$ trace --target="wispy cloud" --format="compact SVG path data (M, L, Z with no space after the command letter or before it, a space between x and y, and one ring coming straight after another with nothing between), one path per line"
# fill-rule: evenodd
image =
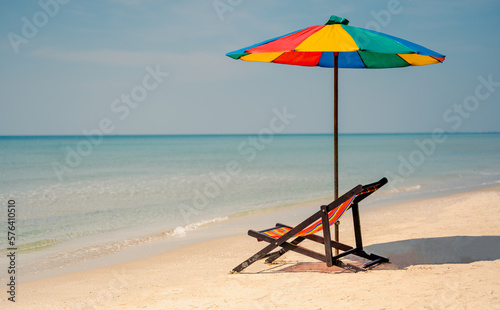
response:
M112 3L120 4L131 7L135 7L140 6L146 4L144 3L149 1L141 0L107 0ZM157 0L153 0L156 2L157 2Z
M164 53L141 51L124 51L104 49L100 50L78 51L70 51L53 48L42 48L31 52L30 56L72 63L84 63L113 66L143 67L148 65L157 64L164 65L167 70L172 70L176 72L176 80L193 82L218 80L231 78L241 74L234 70L233 61L223 54L219 54L202 52L180 53ZM250 71L255 72L262 69L251 66Z
M82 62L108 65L125 66L142 66L153 63L163 63L171 56L167 54L148 52L139 52L119 51L107 49L82 51L68 51L55 48L45 47L33 51L29 54L36 57L55 60L73 62Z

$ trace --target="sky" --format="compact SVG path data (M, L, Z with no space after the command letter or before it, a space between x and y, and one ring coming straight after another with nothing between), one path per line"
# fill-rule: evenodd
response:
M347 18L351 26L373 29L417 43L447 56L443 64L392 69L340 69L339 74L339 133L413 133L440 130L447 132L500 132L500 35L498 27L500 2L493 0L448 1L430 0L339 1L325 0L201 0L179 1L147 0L41 0L37 1L1 1L0 9L0 135L58 135L105 134L113 135L172 134L252 134L272 131L276 133L333 133L333 69L236 61L224 55L228 52L307 27L326 23L331 14ZM286 120L278 129L272 121L284 115Z

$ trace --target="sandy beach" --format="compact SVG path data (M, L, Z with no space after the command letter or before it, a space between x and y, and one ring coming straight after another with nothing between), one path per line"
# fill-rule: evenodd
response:
M15 304L6 300L7 294L3 292L2 309L279 309L359 309L363 307L369 309L500 309L500 202L500 186L480 190L365 210L361 207L362 230L366 251L389 257L392 262L372 269L367 272L353 273L344 271L336 267L328 268L306 257L291 253L286 254L278 265L269 265L259 261L240 274L228 274L231 269L265 245L245 235L248 229L266 228L268 221L280 221L282 213L266 214L261 227L240 227L237 235L194 244L153 256L123 263L29 281L19 280ZM351 215L349 211L341 220L341 242L353 243Z

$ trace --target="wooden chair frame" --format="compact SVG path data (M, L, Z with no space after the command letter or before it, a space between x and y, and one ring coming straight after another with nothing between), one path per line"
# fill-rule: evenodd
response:
M373 266L381 263L390 262L387 258L374 254L368 254L363 250L358 203L388 182L384 178L377 182L363 186L359 185L355 187L328 205L321 206L319 211L294 227L283 224L277 223L275 228L285 227L291 229L279 238L273 238L261 231L249 230L248 235L270 244L234 268L230 273L239 273L253 263L259 260L266 258L266 263L271 263L289 251L293 251L326 263L327 267L336 266L355 272L364 271ZM351 198L356 195L351 205L355 238L355 247L350 246L342 243L336 242L331 239L330 227L328 215L330 211L338 207ZM298 233L321 218L323 229L323 237L313 234L302 236L294 236ZM298 245L306 239L323 244L325 249L324 254L313 251ZM370 261L360 267L355 265L343 262L339 259L348 255L354 255ZM332 254L332 248L338 249L343 252L334 256ZM279 247L278 251L270 252ZM287 241L293 238L290 242Z

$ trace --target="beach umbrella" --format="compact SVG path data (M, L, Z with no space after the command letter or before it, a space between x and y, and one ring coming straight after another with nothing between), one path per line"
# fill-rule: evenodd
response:
M345 68L376 69L426 65L444 62L445 56L428 49L420 45L392 36L371 30L349 26L347 19L332 15L326 24L311 26L225 54L232 58L247 61L263 62L292 65L333 68L334 72L334 197L338 199L338 68ZM338 226L335 226L335 238L338 242Z

